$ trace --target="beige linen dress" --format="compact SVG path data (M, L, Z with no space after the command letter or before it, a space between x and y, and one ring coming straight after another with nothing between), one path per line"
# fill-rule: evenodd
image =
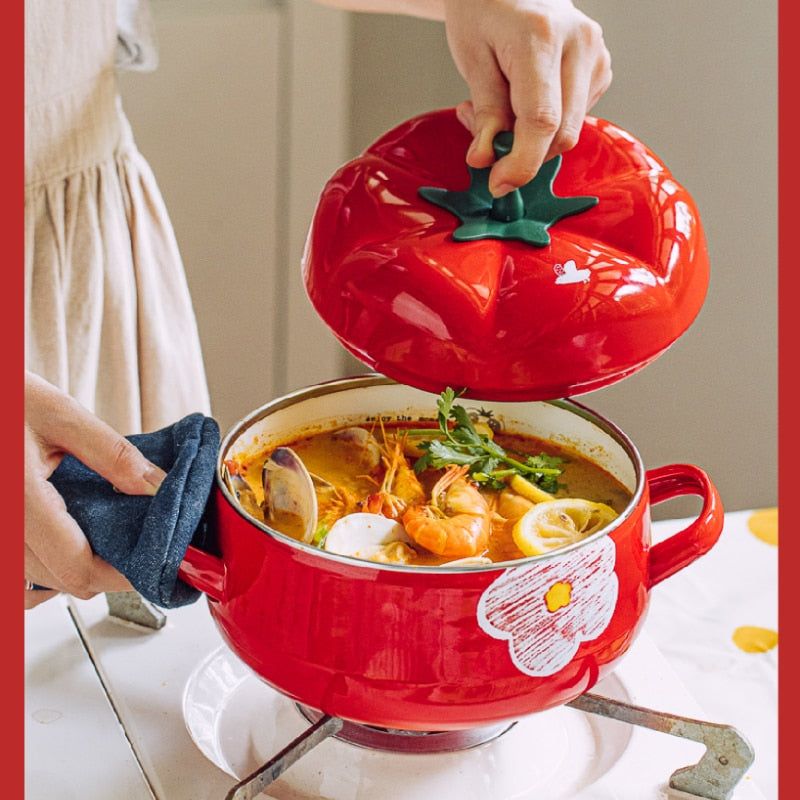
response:
M111 0L25 0L25 364L29 368L72 395L125 435L158 429L196 411L211 413L198 333L182 262L167 212L151 170L137 149L118 97L115 70L117 39L117 3Z

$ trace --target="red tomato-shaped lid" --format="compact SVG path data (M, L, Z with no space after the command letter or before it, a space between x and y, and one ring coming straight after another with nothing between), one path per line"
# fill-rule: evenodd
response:
M519 401L571 396L606 386L644 367L667 349L690 325L701 308L710 280L707 247L695 203L658 157L629 133L605 120L587 116L577 146L546 163L531 184L495 202L488 191L488 169L469 169L464 161L471 137L450 108L414 117L383 136L360 156L340 168L325 185L315 210L303 258L303 277L311 303L345 348L369 367L396 380L437 394L448 386L476 399ZM510 147L510 132L497 136L494 147L500 155Z

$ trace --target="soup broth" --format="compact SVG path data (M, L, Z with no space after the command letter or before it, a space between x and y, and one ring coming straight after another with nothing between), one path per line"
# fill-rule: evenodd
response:
M536 437L503 431L489 431L491 442L519 463L532 456L546 455L557 466L545 492L532 476L522 481L500 471L501 478L487 482L466 473L466 467L454 465L436 468L417 464L425 450L419 444L436 438L440 431L432 426L429 432L415 429L412 436L399 422L375 428L367 425L315 433L284 444L301 460L315 489L317 509L312 525L295 503L270 503L274 485L264 489L264 465L272 455L270 451L225 462L229 472L246 479L257 507L249 512L285 535L329 550L328 535L339 519L354 513L373 513L397 522L392 534L400 538L372 549L367 556L360 552L344 553L376 561L427 566L447 564L505 562L526 557L513 533L523 516L537 505L541 511L552 504L553 515L543 529L545 538L551 526L581 526L569 503L553 504L551 500L575 499L575 503L603 507L606 522L627 508L632 494L612 474L582 455ZM525 495L532 484L533 499ZM584 535L595 533L596 526Z

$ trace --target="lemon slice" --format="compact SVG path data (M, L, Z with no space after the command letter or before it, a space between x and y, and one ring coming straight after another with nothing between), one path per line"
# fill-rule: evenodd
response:
M560 498L540 502L524 514L515 524L512 534L517 547L527 556L538 555L566 546L585 538L603 528L618 516L616 511L607 505L582 499L568 498Z
M554 499L553 495L548 493L532 482L518 474L514 474L511 478L509 487L520 495L536 503Z

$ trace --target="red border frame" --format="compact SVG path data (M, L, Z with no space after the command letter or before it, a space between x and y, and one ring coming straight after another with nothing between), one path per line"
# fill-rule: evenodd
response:
M797 225L797 186L800 179L800 152L798 148L796 76L800 70L797 42L792 40L799 27L797 5L786 0L780 0L778 8L778 257L778 338L779 358L778 393L779 415L778 459L779 471L779 508L783 508L785 520L790 521L791 500L797 498L797 453L800 446L800 422L793 393L797 386L798 350L799 343L797 299L799 288L796 247L793 234ZM780 642L779 667L779 765L791 765L794 758L790 708L794 707L790 700L797 694L797 683L791 673L796 657L796 616L792 607L797 600L790 594L792 582L797 580L794 568L800 557L797 535L788 527L779 549L779 620ZM795 791L791 768L779 769L779 795L788 797Z
M4 9L4 40L0 49L0 72L3 76L3 105L7 110L2 128L2 142L6 165L3 176L2 233L4 268L4 281L2 318L4 323L3 369L6 374L22 376L24 360L24 300L23 243L24 207L19 201L24 184L24 3L12 2ZM24 502L23 492L7 491L4 503L6 552L14 552L5 580L1 581L5 613L4 624L7 652L21 654L18 658L6 657L1 678L7 687L4 699L5 720L25 722L24 701L24 613L22 601ZM12 729L11 735L6 735L2 751L3 793L9 797L24 797L24 736ZM20 435L19 461L15 452L3 459L3 479L7 487L13 487L19 479L18 465L23 458L23 442L20 422L24 419L23 390L5 391L4 415L15 442Z
M795 376L800 365L797 298L800 294L796 251L797 203L795 186L800 182L800 149L798 145L796 76L800 70L797 43L792 39L799 27L797 4L779 0L778 77L779 107L779 411L779 505L788 510L797 491L797 455L800 444L800 418L792 392ZM5 284L3 318L6 331L2 360L7 372L20 375L23 367L23 269L23 208L18 202L20 184L24 184L24 128L21 117L24 95L24 4L15 1L4 6L4 40L0 55L4 105L8 110L1 130L6 164L2 221ZM4 719L24 721L24 618L18 581L23 569L14 560L22 557L23 502L13 490L6 493L4 526L7 545L14 554L2 586L6 609L5 633L9 650L21 656L5 659L3 676L6 687ZM793 530L789 529L781 545L779 568L781 595L779 622L781 633L781 668L779 672L779 691L781 700L779 757L781 764L791 764L794 757L788 710L798 682L790 669L795 659L793 602L787 595L796 576L798 542ZM22 797L24 793L23 737L12 732L2 744L5 797ZM8 426L19 436L18 420L23 418L22 390L5 393L5 415ZM19 477L16 453L2 460L6 487L14 487ZM782 769L779 777L780 795L789 797L792 791L790 770ZM752 142L752 156L757 157L759 142Z

